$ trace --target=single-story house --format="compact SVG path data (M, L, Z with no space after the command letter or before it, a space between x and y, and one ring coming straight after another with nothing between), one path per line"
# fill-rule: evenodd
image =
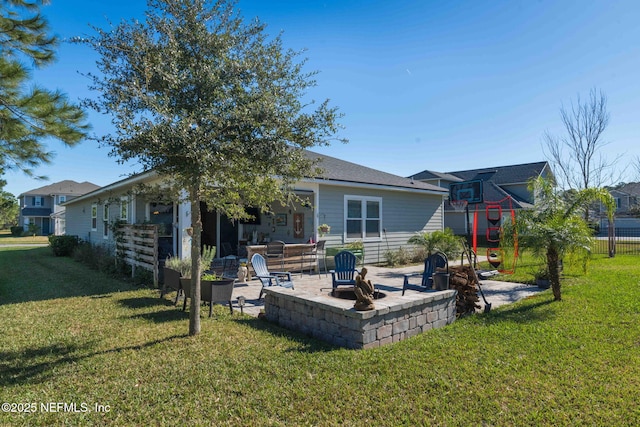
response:
M36 228L38 235L47 235L51 234L60 235L65 234L66 230L66 223L64 203L89 192L100 188L99 186L90 182L85 182L79 183L72 180L64 180L21 193L18 197L20 210L19 213L19 223L26 231L32 223Z
M327 248L342 246L351 242L362 241L365 247L365 263L376 263L384 260L384 251L397 249L406 244L408 239L417 232L442 230L444 226L444 203L448 190L433 184L391 174L325 155L307 151L308 156L319 159L323 173L319 176L307 177L296 184L294 190L304 201L295 205L282 207L276 202L270 208L274 211L268 215L253 210L254 221L231 221L216 211L207 211L203 216L202 243L221 248L223 242L241 250L244 245L276 240L292 243L325 240ZM150 223L160 225L160 259L170 254L189 257L190 239L187 230L191 223L189 204L164 203L135 194L136 184L162 183L163 178L151 170L111 184L67 202L67 234L95 243L113 244L113 235L110 225L117 221L132 223ZM318 226L325 223L331 227L329 234L319 235Z
M486 236L493 225L489 223L489 219L493 219L496 214L500 214L503 221L510 216L511 209L515 210L531 208L535 201L534 195L528 190L528 183L531 179L539 177L554 179L553 173L547 161L540 162L466 170L442 173L426 170L411 176L415 180L432 184L448 190L451 184L478 180L482 182L483 203L468 206L469 210L469 218L466 218L465 211L456 211L447 198L445 205L445 227L451 228L457 235L465 235L472 221L473 212L478 211L478 226L477 231L479 236ZM499 206L499 208L492 208L492 206Z

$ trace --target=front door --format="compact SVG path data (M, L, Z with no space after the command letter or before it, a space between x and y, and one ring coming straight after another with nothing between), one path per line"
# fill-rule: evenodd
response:
M49 235L50 233L50 219L48 218L42 218L42 227L41 234L45 236Z

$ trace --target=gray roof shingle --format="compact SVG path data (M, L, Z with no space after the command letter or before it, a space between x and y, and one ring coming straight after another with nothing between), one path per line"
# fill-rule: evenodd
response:
M86 181L81 183L71 180L66 180L54 183L25 192L18 196L39 195L49 195L53 194L60 195L82 195L100 188L98 185Z
M415 189L435 192L447 194L447 190L437 186L419 181L415 179L403 177L384 172L340 159L306 150L307 156L312 159L317 159L320 161L319 166L323 170L320 176L310 177L311 178L355 183L379 185L400 188Z
M484 181L491 181L499 185L519 183L525 183L533 178L541 175L544 170L549 164L545 161L531 163L496 167L492 167L479 169L448 172L448 174L456 176L465 181L469 180L480 179Z

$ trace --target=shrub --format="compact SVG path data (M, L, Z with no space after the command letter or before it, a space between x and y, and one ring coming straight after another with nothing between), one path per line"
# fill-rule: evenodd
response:
M88 242L81 242L73 252L73 258L82 263L95 270L109 274L117 274L118 270L116 266L114 252L113 248L106 245L94 245Z
M390 250L384 251L384 256L386 260L388 266L392 267L414 263L422 262L426 256L426 252L424 248L418 247L413 250L409 250L401 246L397 251Z
M394 267L398 265L398 260L397 251L388 250L384 252L384 256L386 260L387 266L392 267Z
M445 253L449 259L457 259L462 253L463 249L462 238L453 234L453 232L450 228L446 228L442 231L438 231L422 233L418 233L409 239L408 243L424 247L427 250L428 254L438 251Z
M79 240L77 236L69 235L70 236L64 235L60 236L50 235L48 238L50 246L55 256L71 256L73 252L77 247L79 243Z
M11 234L12 236L16 237L20 237L23 235L24 231L24 227L22 226L13 226L10 228Z
M40 233L41 228L39 225L32 223L31 222L28 226L28 235L32 236L36 236L39 232Z
M411 262L414 263L423 263L424 261L427 257L428 256L427 251L424 247L420 246L414 248L411 254Z

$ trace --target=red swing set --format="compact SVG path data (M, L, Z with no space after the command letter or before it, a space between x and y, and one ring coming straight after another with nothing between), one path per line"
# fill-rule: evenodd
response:
M506 197L498 201L484 201L482 180L473 180L450 184L450 204L457 212L466 212L465 227L467 235L467 242L471 247L475 256L477 257L479 215L479 205L484 204L486 224L486 240L489 246L486 253L487 260L499 273L508 274L514 274L518 256L518 238L515 228L516 219L511 196ZM512 226L507 228L512 234L507 241L512 242L512 247L507 248L505 244L500 244L503 239L505 230L504 223L510 220ZM469 204L475 205L472 224L472 232L469 228ZM503 215L503 205L508 212L508 216Z

